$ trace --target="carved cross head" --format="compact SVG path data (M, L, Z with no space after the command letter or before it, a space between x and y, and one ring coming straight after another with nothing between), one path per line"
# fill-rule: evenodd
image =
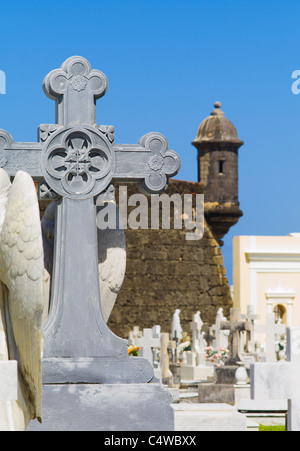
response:
M96 125L96 100L102 97L106 92L108 88L108 81L106 76L99 70L92 70L90 63L84 58L77 56L73 56L64 62L60 69L57 69L49 73L44 80L43 87L45 94L50 98L56 101L57 113L57 123L61 125L78 124L83 124Z

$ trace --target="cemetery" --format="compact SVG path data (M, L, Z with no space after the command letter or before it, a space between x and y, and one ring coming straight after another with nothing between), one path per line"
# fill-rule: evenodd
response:
M136 229L126 235L115 193L115 184L130 183L148 195L163 194L181 168L180 156L170 148L167 139L158 132L147 133L135 144L116 144L113 126L97 125L96 104L108 90L108 79L104 73L92 67L87 59L74 55L45 77L43 87L45 95L56 104L56 123L39 125L37 142L15 142L9 132L0 129L0 431L158 431L181 432L227 431L254 432L270 427L293 431L300 431L300 402L297 385L300 371L300 328L284 322L271 307L262 318L252 302L242 310L231 297L229 302L213 303L208 312L207 301L190 303L188 309L175 296L161 323L152 320L155 310L150 314L142 309L143 322L133 324L122 311L122 329L118 335L110 329L110 318L119 309L118 298L125 295L121 285L126 284L127 236L137 236ZM235 202L224 205L221 220L211 203L205 211L205 226L211 235L207 256L219 258L223 236L242 214L237 201L237 182L227 188ZM222 138L223 154L229 153L236 169L238 148L242 145L233 126L225 117L217 101L212 115L200 126L195 144L203 172L208 153L204 143L205 133L213 133L216 122L227 128L226 140ZM145 277L140 288L146 297L148 291L146 273L142 272L147 259L136 257L135 266L139 268L132 285ZM98 221L109 211L116 220L114 228L100 228ZM215 283L215 291L223 293L224 267ZM222 190L207 181L206 202L212 202L211 191ZM180 283L184 284L189 275L180 276ZM225 295L216 295L229 300L228 286ZM168 257L163 257L163 266L168 266ZM196 276L201 267L195 264ZM268 300L277 295L272 291ZM216 150L210 156L217 159Z

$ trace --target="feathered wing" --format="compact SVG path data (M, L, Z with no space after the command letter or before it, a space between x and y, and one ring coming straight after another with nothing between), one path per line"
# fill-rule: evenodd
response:
M41 400L42 394L41 361L43 334L43 325L42 321L43 309L43 285L44 273L43 250L38 202L35 187L31 178L27 173L20 171L16 176L9 192L6 213L0 239L1 269L1 280L7 287L9 291L9 300L6 315L6 323L10 358L18 359L21 378L20 383L23 395L30 413L31 419L38 418L41 422Z
M101 301L102 314L105 322L107 322L109 318L124 280L126 268L126 246L124 230L122 229L113 230L107 229L105 230L98 230L98 264Z
M0 360L8 360L8 351L6 331L5 320L5 313L4 302L5 294L4 292L5 288L1 282L0 291ZM9 177L7 173L2 169L0 169L0 235L2 230L7 206L9 192L11 185ZM0 282L2 279L2 269L0 264Z

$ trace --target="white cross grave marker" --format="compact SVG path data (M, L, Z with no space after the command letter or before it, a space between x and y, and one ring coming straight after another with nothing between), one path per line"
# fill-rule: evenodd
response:
M266 334L266 361L270 363L277 361L276 354L276 346L275 339L276 335L280 335L285 334L286 330L286 326L283 324L276 324L275 319L275 313L268 313L266 319L266 325L255 325L255 333L262 333Z
M143 333L143 337L141 338L136 339L136 344L137 346L142 348L141 351L141 356L149 360L153 366L153 352L152 348L160 348L160 338L153 338L153 330L151 329L144 329Z

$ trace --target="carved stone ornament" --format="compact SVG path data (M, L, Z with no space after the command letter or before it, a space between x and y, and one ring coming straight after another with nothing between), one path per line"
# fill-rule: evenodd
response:
M42 165L45 171L45 178L50 187L56 192L63 196L76 199L82 199L97 195L109 185L113 174L114 164L114 155L109 142L103 134L98 132L97 129L88 126L84 127L75 126L77 127L67 127L60 129L49 138L43 154L43 158Z

